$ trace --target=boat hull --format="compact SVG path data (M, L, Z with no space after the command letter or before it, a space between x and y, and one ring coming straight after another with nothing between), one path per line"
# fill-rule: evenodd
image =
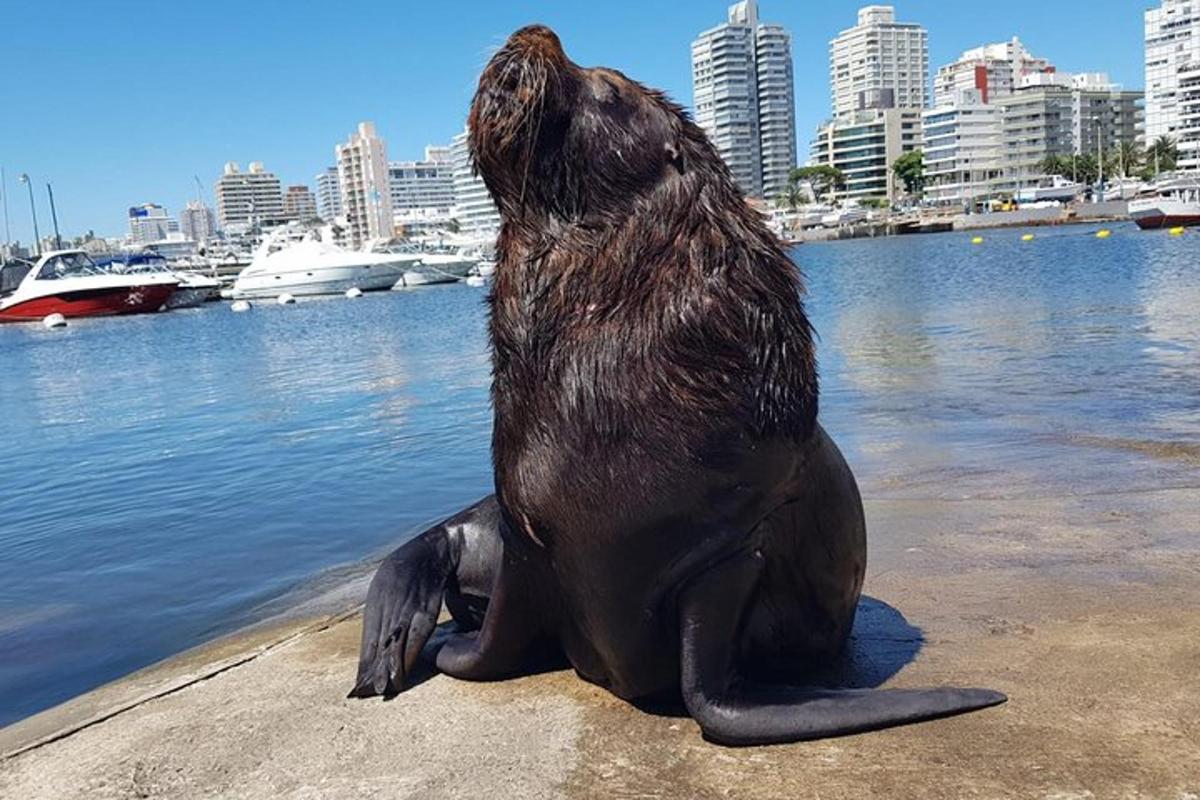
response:
M156 312L164 308L179 284L171 283L84 289L40 296L17 302L0 309L0 322L36 321L56 313L68 318L121 315Z
M390 289L401 276L401 270L391 265L358 265L314 269L310 271L291 271L283 273L271 273L245 278L239 277L233 287L231 295L234 299L272 298L284 293L296 296L309 296L341 294L352 288L357 288L365 292Z
M1200 212L1193 214L1166 214L1159 212L1146 212L1141 215L1131 215L1138 227L1144 230L1153 230L1168 229L1178 227L1193 227L1200 226Z

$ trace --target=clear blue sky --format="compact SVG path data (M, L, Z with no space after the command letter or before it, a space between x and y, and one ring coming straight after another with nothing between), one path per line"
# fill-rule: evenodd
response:
M195 194L194 174L204 183L207 202L223 162L261 160L287 183L307 182L332 159L333 145L347 137L359 120L375 120L393 159L418 158L425 144L446 142L461 128L476 76L490 53L515 27L538 20L557 28L570 55L581 64L612 66L691 105L689 43L699 31L724 21L727 3L720 0L607 0L415 2L348 0L133 2L126 0L3 0L3 73L0 79L0 164L6 167L13 238L32 239L28 198L15 176L26 171L34 179L42 233L51 227L44 183L53 180L63 234L93 230L105 236L124 233L127 206L156 201L175 213ZM898 17L928 27L933 69L970 47L1019 35L1032 51L1067 71L1106 71L1130 88L1142 88L1142 11L1152 0L1008 0L1002 3L896 0ZM761 16L791 29L795 57L798 125L802 157L813 129L828 113L827 43L839 30L853 25L860 2L838 0L760 0Z

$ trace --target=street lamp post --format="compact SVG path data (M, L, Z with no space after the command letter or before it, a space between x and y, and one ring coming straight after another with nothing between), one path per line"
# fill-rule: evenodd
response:
M40 256L40 232L39 232L32 185L27 174L23 173L19 177L20 182L26 185L28 190L34 229L35 241L35 251L36 255Z
M55 234L55 249L62 250L62 243L57 220L56 210L52 188L48 181L47 189Z

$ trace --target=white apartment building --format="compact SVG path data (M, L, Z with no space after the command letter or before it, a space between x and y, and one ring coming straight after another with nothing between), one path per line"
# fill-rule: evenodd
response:
M189 201L184 209L180 214L179 227L184 237L189 240L200 243L216 237L217 229L215 217L211 208L199 201Z
M374 238L391 239L394 231L386 145L383 139L378 136L372 122L362 122L346 143L335 146L343 214L347 223L346 234L349 245L356 250Z
M794 64L792 56L790 35L782 26L771 24L760 24L756 30L756 65L762 186L762 198L773 199L785 193L791 170L797 165L796 127L794 79Z
M1200 3L1196 0L1161 0L1159 7L1145 11L1145 104L1144 141L1148 146L1161 137L1168 136L1174 139L1180 151L1179 169L1200 169L1200 111L1197 107L1197 75L1200 71Z
M744 0L729 7L728 22L703 32L692 42L693 104L694 115L731 171L736 182L748 196L771 198L783 193L789 172L796 165L794 87L790 34L779 25L759 24L757 0Z
M928 52L928 33L922 26L912 23L897 23L893 6L874 5L859 9L857 26L843 31L830 42L830 68L833 116L840 117L861 110L876 108L924 109L928 104L929 59Z
M499 231L501 219L497 208L483 180L474 173L467 140L468 134L465 130L453 138L451 149L455 202L453 216L459 224L460 232L480 237L494 237Z
M985 102L983 90L975 88L962 89L949 103L943 103L923 113L923 144L925 179L925 199L937 204L966 206L972 208L994 197L1005 166L1001 107Z
M393 212L397 218L408 212L427 209L449 210L455 205L453 165L450 156L451 147L428 146L423 161L398 161L389 163L389 178L392 200Z
M814 165L828 165L839 169L845 176L845 188L835 193L835 199L884 199L893 202L903 193L903 185L894 175L892 165L903 154L920 148L922 143L921 121L922 111L918 109L884 108L850 112L820 127L812 144L809 164Z
M1073 134L1073 94L1071 89L1061 83L1038 82L1016 88L1011 95L999 99L995 104L1001 108L1005 172L999 188L1007 192L1013 192L1038 183L1043 177L1041 165L1049 156L1071 156L1075 150Z
M1033 75L1054 74L1055 68L1048 60L1034 57L1015 36L1011 41L986 45L966 51L954 62L939 68L934 81L934 106L953 105L962 91L974 89L981 92L983 102L989 103L1011 94L1024 78Z
M337 167L332 165L314 177L317 190L317 214L325 223L330 223L342 216L341 193Z
M180 227L178 221L170 216L163 207L152 202L129 208L128 217L129 232L128 238L131 243L140 244L165 240L180 233Z
M284 207L285 215L290 219L304 221L310 220L318 216L316 200L310 189L307 185L292 185L287 187L284 197Z
M214 193L216 197L218 218L223 228L233 224L255 224L267 221L277 221L285 218L280 181L277 176L265 170L261 162L251 162L246 173L241 172L236 162L227 162L222 175L214 185Z
M1143 92L1125 89L1111 82L1106 73L1086 73L1071 76L1072 104L1072 136L1074 153L1098 155L1111 152L1122 143L1132 143L1140 140L1143 121Z

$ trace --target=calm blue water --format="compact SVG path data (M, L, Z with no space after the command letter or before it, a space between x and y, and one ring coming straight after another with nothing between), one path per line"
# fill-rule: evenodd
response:
M0 327L0 722L13 721L244 623L322 572L379 555L411 532L490 490L488 374L482 290L456 286L280 306L261 304L248 314L233 314L224 304L158 316L77 322L61 332L25 325ZM1196 485L1200 451L1200 232L1178 239L1121 228L1108 242L1079 227L1039 234L1034 243L1019 242L1020 232L991 233L979 248L959 234L801 246L795 254L810 283L809 311L821 335L822 418L851 459L867 497L1017 496L1067 488L1082 495L1119 486Z

